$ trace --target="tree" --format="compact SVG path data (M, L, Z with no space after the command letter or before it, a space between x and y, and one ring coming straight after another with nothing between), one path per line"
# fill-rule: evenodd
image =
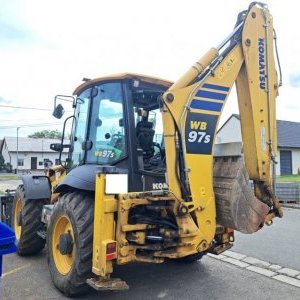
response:
M0 167L4 166L5 162L3 155L0 153Z
M41 130L43 131L38 131L30 135L27 136L30 138L42 138L57 139L61 139L62 135L62 133L57 130Z

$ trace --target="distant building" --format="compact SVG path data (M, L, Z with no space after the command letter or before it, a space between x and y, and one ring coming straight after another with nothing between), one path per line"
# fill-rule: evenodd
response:
M277 120L277 142L278 146L277 157L278 164L276 166L276 175L286 175L297 174L300 167L300 123L280 120ZM224 144L224 149L226 149L226 144L228 149L234 149L234 152L237 152L237 148L240 154L242 150L242 140L240 120L240 116L236 114L232 114L228 119L218 131L216 138L216 144ZM229 143L235 143L230 145Z
M0 152L3 156L6 163L10 163L13 170L17 168L17 156L18 158L18 170L43 170L46 165L52 165L58 164L59 153L54 151L50 149L50 144L55 143L60 143L60 140L56 139L41 139L21 137L18 138L14 137L5 137L0 144ZM66 160L68 152L68 149L64 149L62 156L62 161Z

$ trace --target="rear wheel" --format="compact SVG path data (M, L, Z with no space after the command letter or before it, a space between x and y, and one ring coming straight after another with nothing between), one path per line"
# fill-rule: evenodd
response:
M17 189L13 202L12 211L11 225L15 232L17 241L17 250L18 254L22 256L29 255L37 254L44 248L45 244L45 239L42 238L36 233L43 228L43 224L41 221L41 217L43 205L49 201L46 199L26 199L24 186L20 185Z
M68 296L74 296L82 294L88 291L89 286L86 284L86 280L92 276L92 248L93 237L94 199L93 194L81 191L71 192L60 197L53 210L48 231L47 239L48 255L48 263L51 276L55 286L63 293Z

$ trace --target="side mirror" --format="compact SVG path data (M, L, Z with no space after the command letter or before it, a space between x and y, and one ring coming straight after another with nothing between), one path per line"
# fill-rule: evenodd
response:
M50 149L54 151L59 152L63 150L65 148L69 148L70 150L71 146L70 144L52 143L54 144L50 144Z
M72 107L75 108L76 100L74 96L60 95L56 95L54 99L54 110L52 114L55 118L60 119L63 115L65 111L64 107L60 104L56 105L57 101L59 100L61 101L72 102Z
M63 149L63 145L59 143L54 143L50 144L50 149L54 151L59 152Z
M60 104L58 104L54 109L53 114L52 114L55 118L60 119L63 115L65 111L62 105ZM51 146L50 147L51 149Z

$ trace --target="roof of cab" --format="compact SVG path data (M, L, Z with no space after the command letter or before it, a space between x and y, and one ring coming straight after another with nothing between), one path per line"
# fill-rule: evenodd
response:
M173 84L173 82L163 79L155 77L144 75L132 73L118 73L120 74L115 74L103 77L96 78L85 82L78 86L73 93L74 95L78 95L82 90L89 86L103 81L116 80L121 79L119 80L126 79L137 79L151 84L160 85L164 86L168 88Z

